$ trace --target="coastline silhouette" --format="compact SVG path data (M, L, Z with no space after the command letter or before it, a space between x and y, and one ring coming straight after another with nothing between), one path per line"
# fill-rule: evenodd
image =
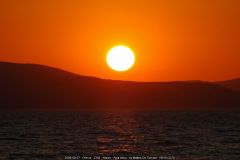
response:
M0 110L8 110L12 111L19 110L54 110L58 111L65 110L71 110L100 109L104 108L115 109L148 109L171 110L194 110L235 109L239 110L240 102L240 94L239 89L240 79L221 82L184 81L168 82L137 82L113 80L106 80L92 77L82 76L55 68L34 64L21 64L5 62L0 62L0 85L1 89L0 94Z

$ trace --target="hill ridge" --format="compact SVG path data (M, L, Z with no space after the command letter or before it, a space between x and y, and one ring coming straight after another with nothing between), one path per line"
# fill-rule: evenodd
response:
M174 109L227 109L231 108L238 109L240 108L240 92L235 91L217 83L201 81L186 81L164 82L137 82L131 81L109 80L86 76L79 75L53 67L35 64L21 64L4 62L0 62L0 110L21 110L25 109L30 110L75 110L103 108L114 108L161 109L165 110Z

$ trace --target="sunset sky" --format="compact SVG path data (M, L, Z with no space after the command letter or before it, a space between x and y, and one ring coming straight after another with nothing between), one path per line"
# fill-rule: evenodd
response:
M0 61L5 61L27 63L37 63L56 67L83 75L93 76L108 79L115 79L141 81L164 81L187 80L206 80L211 81L222 80L240 77L240 0L234 0L134 0L0 0ZM110 69L106 63L106 54L114 45L125 45L131 48L136 54L136 58L135 65L128 71L119 73Z

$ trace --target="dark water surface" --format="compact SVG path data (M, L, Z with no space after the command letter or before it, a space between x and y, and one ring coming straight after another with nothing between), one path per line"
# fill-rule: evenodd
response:
M70 155L134 155L139 156L144 155L157 156L172 155L179 159L187 159L198 160L202 159L223 160L240 160L240 112L163 112L113 113L94 113L72 112L15 112L13 113L0 113L0 159L64 159L65 156Z

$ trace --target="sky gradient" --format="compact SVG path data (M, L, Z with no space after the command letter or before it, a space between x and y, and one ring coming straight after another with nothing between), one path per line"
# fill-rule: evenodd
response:
M84 0L13 0L0 0L0 61L7 61L25 63L37 63L60 68L83 75L94 76L107 79L114 79L142 81L204 80L211 81L222 80L240 77L240 0L181 0L177 1L169 0ZM136 62L133 68L126 72L121 73L111 70L106 63L105 57L109 49L115 45L126 45L134 51L136 55Z

